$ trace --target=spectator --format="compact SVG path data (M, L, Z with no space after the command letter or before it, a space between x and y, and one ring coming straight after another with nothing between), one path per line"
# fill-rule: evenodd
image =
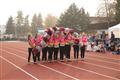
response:
M112 43L115 39L115 36L113 32L111 32L111 41Z

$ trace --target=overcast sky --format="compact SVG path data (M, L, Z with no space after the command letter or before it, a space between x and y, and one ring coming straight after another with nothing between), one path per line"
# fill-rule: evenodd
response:
M70 5L70 3L71 5L74 1L78 7L81 8L81 7L86 8L84 9L90 13L90 16L95 16L97 9L100 3L100 0L0 0L0 23L1 25L6 24L7 21L9 16L11 16L15 17L17 15L17 11L19 10L23 11L24 16L25 15L29 14L31 16L30 18L32 17L34 13L41 13L43 18L44 18L48 15L46 14L51 14L57 17L59 17L61 13L65 11Z

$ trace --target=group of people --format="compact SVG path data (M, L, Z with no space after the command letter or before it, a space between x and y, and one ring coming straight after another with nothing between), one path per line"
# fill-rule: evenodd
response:
M104 31L102 34L90 35L88 35L83 32L82 34L79 34L73 30L74 29L59 27L61 28L53 27L54 28L49 28L45 30L43 35L37 34L33 37L30 35L28 35L28 41L29 45L28 52L29 53L28 58L28 62L30 62L31 53L33 56L33 60L35 64L37 59L39 62L40 60L40 56L42 58L41 60L44 62L48 61L49 62L61 60L59 61L71 61L71 49L73 49L74 53L74 60L78 60L80 55L82 61L83 59L84 61L85 51L89 51L100 52L105 53L106 51L110 51L114 54L120 54L120 42L119 40L116 46L115 43L115 36L113 32L111 32L111 38L109 38L107 34L106 35Z
M87 49L85 50L89 51L98 52L106 53L104 52L109 51L113 53L114 54L120 54L120 40L118 39L117 41L113 32L111 32L111 37L108 36L108 34L106 34L103 30L102 34L91 35L88 37L88 41L89 43L87 45Z
M49 62L61 60L59 61L71 61L71 49L73 46L74 54L74 60L78 60L79 58L79 53L81 57L81 60L83 60L85 55L85 51L88 39L87 40L87 35L83 32L81 36L80 37L76 31L75 33L73 29L66 28L60 27L62 28L52 27L54 28L50 28L46 29L44 35L38 35L37 33L35 37L33 37L30 35L28 35L28 41L29 45L28 52L29 53L28 58L28 62L30 62L31 53L33 56L33 60L35 64L37 59L39 62L40 60L40 56L41 57L43 62L47 61Z

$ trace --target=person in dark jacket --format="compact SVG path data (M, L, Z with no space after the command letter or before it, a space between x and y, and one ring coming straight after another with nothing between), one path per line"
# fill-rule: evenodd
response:
M115 36L113 32L111 32L111 41L112 43L115 39Z

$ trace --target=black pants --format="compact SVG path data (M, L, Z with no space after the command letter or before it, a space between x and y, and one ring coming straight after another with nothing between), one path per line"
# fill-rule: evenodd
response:
M60 46L60 60L63 60L65 53L65 46Z
M51 47L48 47L48 60L51 61L52 60L53 50L55 48Z
M37 58L39 62L40 60L40 52L38 52L36 56L34 54L34 60L36 63L36 58Z
M45 47L43 48L42 49L42 61L45 60L46 62L47 58L47 49L49 48Z
M81 58L84 58L85 54L85 46L81 46Z
M58 58L58 52L59 48L54 48L54 60L57 60Z
M78 59L79 53L79 45L74 45L74 59Z
M66 54L66 58L69 59L70 59L70 55L71 47L70 45L65 45L65 49L66 53L64 54Z
M35 56L33 52L32 52L32 48L28 48L28 54L29 52L28 57L28 62L30 62L31 54L32 54L34 63L35 61L35 57L34 59Z

